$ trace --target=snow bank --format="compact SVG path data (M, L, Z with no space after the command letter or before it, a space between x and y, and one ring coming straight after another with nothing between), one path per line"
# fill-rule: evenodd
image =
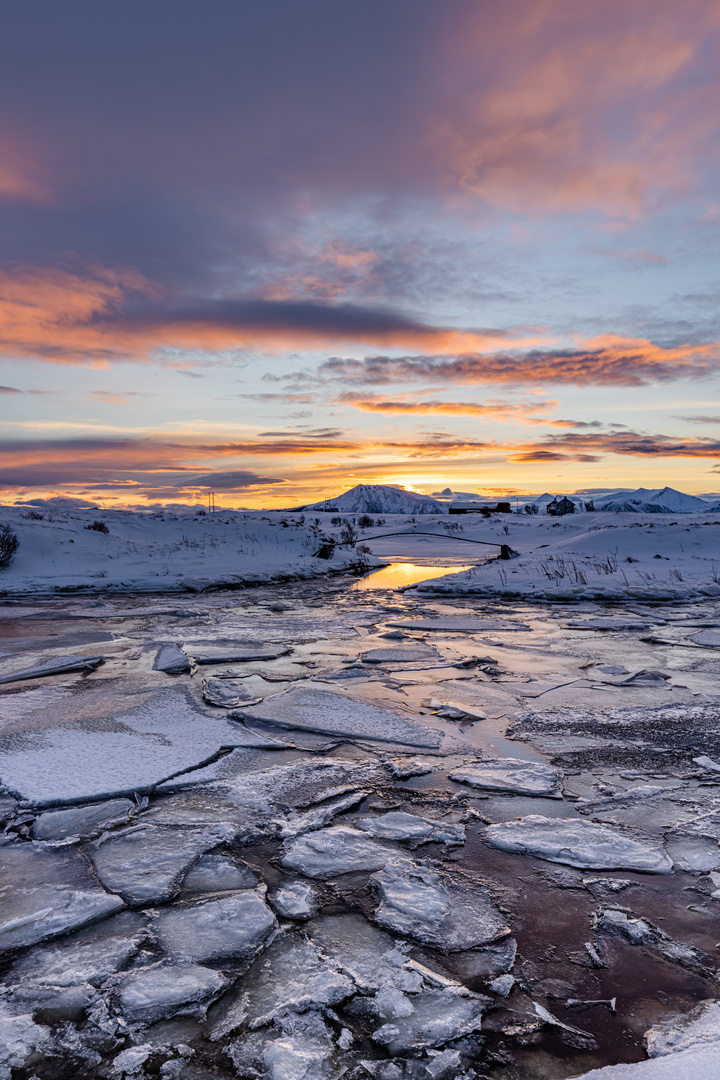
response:
M541 516L510 516L506 520L463 518L463 538L509 544L520 556L510 560L497 560L487 548L490 558L462 572L422 581L411 588L424 594L518 598L561 601L586 600L611 601L631 599L661 601L682 601L706 597L720 597L720 515L684 515L679 520L675 515L630 513L613 515L597 514L572 515L559 519ZM444 549L438 542L436 549L439 555Z
M359 555L353 547L336 548L330 560L314 557L322 542L323 528L297 517L233 511L202 515L155 514L116 510L54 510L37 520L21 508L4 507L0 509L0 524L8 524L19 537L20 547L9 568L0 572L0 596L61 593L200 592L213 587L239 587L335 574L355 568L358 564L379 565L372 557ZM107 533L91 527L96 521L106 525Z

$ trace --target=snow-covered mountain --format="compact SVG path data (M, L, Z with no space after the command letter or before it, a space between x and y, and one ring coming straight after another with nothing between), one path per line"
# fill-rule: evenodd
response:
M595 505L598 510L625 512L654 513L699 513L711 509L711 505L704 499L683 493L669 487L658 489L647 489L641 488L629 493L619 493Z
M335 511L339 513L396 514L448 514L447 505L439 502L433 498L387 485L357 485L335 498L297 508L302 510Z

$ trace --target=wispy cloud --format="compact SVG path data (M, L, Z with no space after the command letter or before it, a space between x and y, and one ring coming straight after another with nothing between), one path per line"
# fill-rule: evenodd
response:
M626 339L614 334L583 341L582 347L461 355L450 359L428 355L415 355L396 357L381 355L363 359L331 358L319 367L318 376L348 384L378 386L431 380L435 383L476 385L498 383L522 385L555 384L635 386L676 379L704 377L720 369L720 342L695 345L662 346L645 339Z

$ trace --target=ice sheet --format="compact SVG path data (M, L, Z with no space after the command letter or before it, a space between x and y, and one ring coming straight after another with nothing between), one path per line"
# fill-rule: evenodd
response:
M662 846L645 843L620 830L582 820L549 818L538 815L529 815L514 821L491 825L485 831L485 837L491 845L505 851L529 855L581 868L598 869L629 869L650 873L670 873L673 864Z

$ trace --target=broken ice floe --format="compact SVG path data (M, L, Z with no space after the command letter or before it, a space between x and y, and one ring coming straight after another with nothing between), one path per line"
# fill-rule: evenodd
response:
M716 629L707 629L690 636L688 640L692 641L697 644L708 647L720 648L720 630Z
M243 958L254 955L277 924L274 915L265 902L265 886L255 889L247 889L228 896L199 902L191 906L174 906L162 909L157 915L153 925L154 934L164 951L175 959L187 959L201 963L233 957Z
M432 646L421 643L416 643L392 647L379 647L363 653L361 657L364 663L371 664L421 662L443 659L438 651Z
M228 1044L227 1052L240 1076L266 1077L270 1080L338 1080L346 1071L347 1067L336 1060L336 1047L331 1030L316 1010L300 1014L290 1013L278 1018L273 1027L252 1033L247 1038Z
M375 919L381 925L421 943L435 946L451 951L465 950L490 943L510 933L509 928L494 905L486 888L470 883L454 884L449 877L435 873L401 856L390 862L370 879L380 898L380 902L375 912Z
M140 705L109 716L104 730L78 721L0 739L0 782L18 797L39 808L152 791L159 783L213 760L232 747L279 749L279 744L201 709L184 690L175 689L142 694Z
M179 896L184 899L226 892L232 892L256 887L261 879L259 871L228 855L209 854L200 856L185 874Z
M262 704L238 710L238 715L289 729L296 728L303 730L358 739L395 743L429 749L440 748L444 733L385 710L381 710L338 693L308 688L295 688L266 699Z
M107 916L125 907L122 899L99 888L93 878L87 863L74 849L64 849L62 854L56 851L38 850L30 844L0 847L0 879L5 883L0 893L0 952L31 945L61 935Z
M142 825L91 848L88 853L100 881L109 889L120 894L131 904L143 904L167 900L179 890L184 873L200 854L232 837L234 831L226 825L219 825L202 830L194 829L181 829L152 825Z
M274 894L268 897L270 903L276 914L281 918L305 921L317 913L319 902L316 890L309 883L298 881L284 883Z
M667 960L689 969L707 979L715 979L718 973L709 965L709 957L698 949L675 941L661 929L647 919L634 917L626 910L615 908L609 908L598 913L596 917L596 931L620 938L633 946L642 945L650 948Z
M0 677L0 684L5 684L58 674L70 673L79 671L88 672L94 671L106 659L101 655L94 656L61 656L50 659L32 668L26 669Z
M324 954L333 959L340 969L351 976L362 993L370 993L378 990L382 987L393 986L405 992L418 992L425 984L422 966L408 960L407 943L399 942L389 934L368 923L362 916L355 914L321 916L308 925L308 935L321 949Z
M656 1024L646 1032L644 1037L649 1057L654 1058L676 1053L703 1044L720 1042L720 1000L706 1000L699 1004L689 1012L666 1021Z
M455 701L448 701L433 697L430 701L430 706L433 710L437 710L437 715L444 719L461 720L483 720L488 718L486 712L469 705L465 705Z
M237 680L222 678L209 678L203 680L202 689L204 699L210 704L227 708L235 707L244 701L256 700L243 684Z
M465 842L465 829L462 824L426 819L409 813L393 811L376 817L367 818L354 822L358 828L381 840L407 840L421 843L430 842L437 842L449 845L459 845Z
M290 1012L304 1012L311 1008L323 1008L338 1004L356 992L355 983L301 933L295 931L277 937L253 965L232 993L229 1000L223 1002L213 1023L211 1037L218 1040L241 1027L256 1028L270 1024L277 1016Z
M298 812L293 809L287 812L284 818L278 821L278 832L280 836L285 837L297 836L303 833L319 829L328 824L338 813L351 808L359 803L370 793L370 789L360 789L324 802L320 805L309 810Z
M652 845L635 839L620 830L582 820L551 818L538 815L529 815L515 821L505 822L489 826L485 831L485 836L490 845L505 851L528 855L581 868L596 869L627 869L650 873L671 873L673 864L663 847Z
M192 670L194 664L207 665L235 662L244 662L272 660L288 654L293 650L288 646L274 646L263 643L251 642L239 642L209 652L207 643L186 643L182 645L166 644L161 646L155 659L154 668L169 674L180 674Z
M0 1010L0 1080L10 1080L13 1070L22 1068L32 1061L38 1061L45 1051L49 1049L53 1041L51 1031L49 1027L35 1023L30 1013L13 1012L7 1005L1 1005Z
M86 839L94 837L114 826L126 823L137 809L137 804L127 799L116 799L97 804L85 805L64 810L46 811L37 818L33 827L33 836L36 840L49 842L69 839Z
M46 986L61 988L87 985L98 987L123 968L135 957L148 936L145 930L127 935L101 937L96 936L84 941L73 941L55 946L49 946L26 953L11 969L11 978L19 982L41 987Z
M394 988L379 990L373 998L357 997L345 1008L348 1015L370 1022L370 1026L378 1025L372 1032L372 1040L386 1048L392 1055L441 1045L480 1029L488 998L465 991L460 993L443 990L428 990L409 996Z
M586 620L574 620L567 623L567 627L574 629L604 631L646 630L650 628L652 624L639 618L605 617L594 617Z
M517 941L511 937L505 937L501 941L466 951L454 953L450 959L452 970L463 983L481 979L489 984L492 979L510 972L515 963L517 952Z
M480 789L538 796L561 797L563 774L561 770L544 764L509 758L482 760L468 763L450 773L450 778Z
M528 631L532 628L526 624L503 621L490 618L484 619L452 617L420 620L411 620L388 622L388 626L413 630L441 631L471 633L476 633L508 631Z
M188 1013L202 1019L210 1001L226 988L228 981L221 972L192 963L175 963L161 962L153 966L135 970L122 978L116 992L117 1006L122 1015L132 1022L151 1023L167 1017Z
M375 871L383 867L387 861L397 854L397 850L368 837L366 833L352 827L341 825L315 831L286 841L281 864L312 878L330 877L337 874L361 871Z

